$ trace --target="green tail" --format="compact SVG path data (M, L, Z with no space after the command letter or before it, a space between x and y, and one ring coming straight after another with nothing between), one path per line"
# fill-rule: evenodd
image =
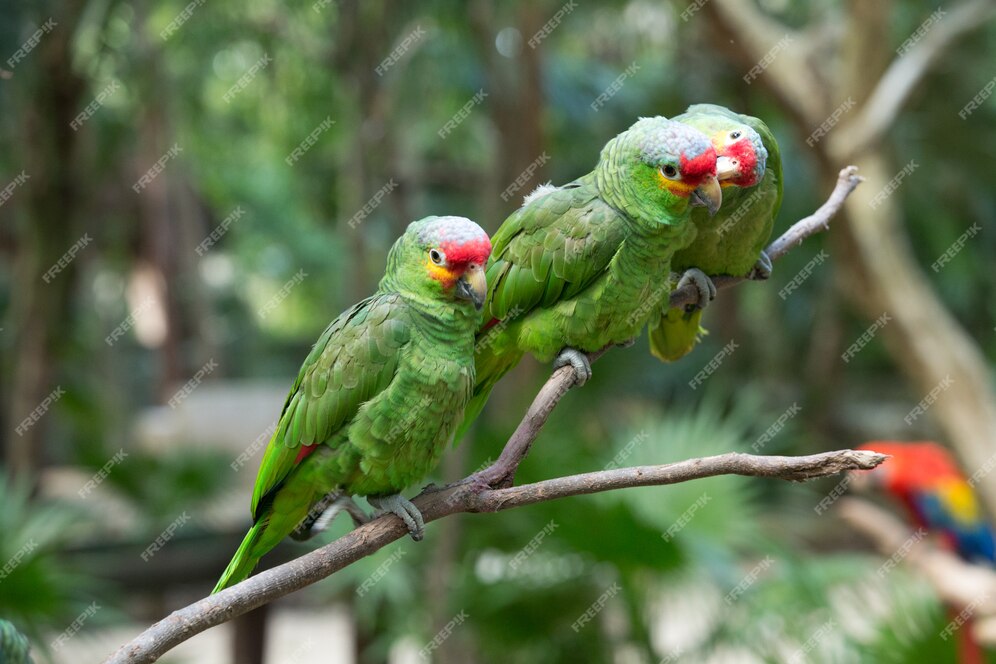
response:
M659 359L665 362L673 362L683 357L689 353L707 331L700 326L703 309L696 309L689 313L680 308L671 308L657 325L649 330L649 341L651 353Z
M247 578L256 566L261 557L275 547L309 517L312 508L327 494L339 486L335 474L335 456L327 445L322 445L303 462L298 465L277 487L263 497L255 512L255 521L212 592L216 593Z
M231 561L225 570L211 594L217 593L247 578L254 569L265 551L258 546L265 527L265 520L261 519L252 526L246 535Z

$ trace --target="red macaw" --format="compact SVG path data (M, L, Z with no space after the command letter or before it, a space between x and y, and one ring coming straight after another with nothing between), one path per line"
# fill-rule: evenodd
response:
M969 562L991 565L996 561L996 547L993 529L986 519L972 487L947 449L934 442L906 442L872 441L857 448L887 454L891 457L874 470L858 472L891 495L905 506L914 525L939 534L947 547ZM959 629L958 660L961 664L982 664L984 660L982 649L973 634L971 624L963 624ZM952 606L948 608L952 616L959 616L960 608Z
M871 450L890 455L890 459L868 474L874 483L882 488L905 506L915 525L940 534L946 545L966 561L989 564L996 563L996 540L992 527L986 520L974 491L950 453L943 447L933 442L898 442L874 441L862 445L858 449Z

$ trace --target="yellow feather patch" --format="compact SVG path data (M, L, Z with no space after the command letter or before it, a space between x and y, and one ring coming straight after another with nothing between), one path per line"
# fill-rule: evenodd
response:
M431 278L440 282L446 287L450 286L456 281L458 277L454 272L443 266L434 264L429 258L424 262L428 273Z
M971 487L965 482L959 479L944 482L938 489L944 502L958 521L963 522L973 522L979 519L979 508Z
M667 188L673 195L684 197L688 196L696 188L692 185L679 180L672 180L667 178L658 170L657 175L659 182L659 186L662 188Z

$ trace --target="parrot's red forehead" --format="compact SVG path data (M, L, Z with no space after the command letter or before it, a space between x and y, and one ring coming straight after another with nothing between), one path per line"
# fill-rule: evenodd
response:
M473 263L484 264L491 252L491 243L487 233L478 225L465 217L450 216L446 217L430 217L414 223L418 224L417 229L419 239L423 246L437 248L445 254L447 263L451 265Z
M451 265L475 263L480 264L485 264L492 250L490 239L486 235L479 238L460 242L445 240L441 242L439 247L445 254L447 263Z
M757 183L758 177L757 171L758 157L753 145L749 138L745 137L727 145L719 152L719 156L726 156L739 160L738 170L740 174L733 182L739 186L752 186Z
M710 147L690 159L682 152L680 159L681 171L683 178L686 182L693 183L710 175L716 175L716 154L714 149Z

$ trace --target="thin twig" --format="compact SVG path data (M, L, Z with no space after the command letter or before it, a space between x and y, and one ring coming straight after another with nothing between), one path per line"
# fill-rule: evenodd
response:
M574 383L574 371L568 366L554 371L510 438L497 461L488 468L448 487L428 489L414 499L426 523L457 512L491 512L566 497L630 487L671 484L724 474L777 478L798 481L835 474L846 470L874 468L887 457L873 452L845 450L800 457L766 457L733 453L663 465L625 468L557 478L522 486L511 486L515 473L553 408ZM408 534L398 517L388 515L368 522L327 545L280 566L262 572L231 587L172 613L111 655L104 664L134 664L152 662L182 642L203 631L320 580ZM842 170L835 189L828 201L812 215L798 222L769 247L768 254L774 261L807 237L826 228L829 221L861 180L852 166ZM670 306L682 306L692 294L684 290L671 296ZM716 283L719 288L735 285L745 279L731 278ZM590 362L598 359L607 349L588 355Z

